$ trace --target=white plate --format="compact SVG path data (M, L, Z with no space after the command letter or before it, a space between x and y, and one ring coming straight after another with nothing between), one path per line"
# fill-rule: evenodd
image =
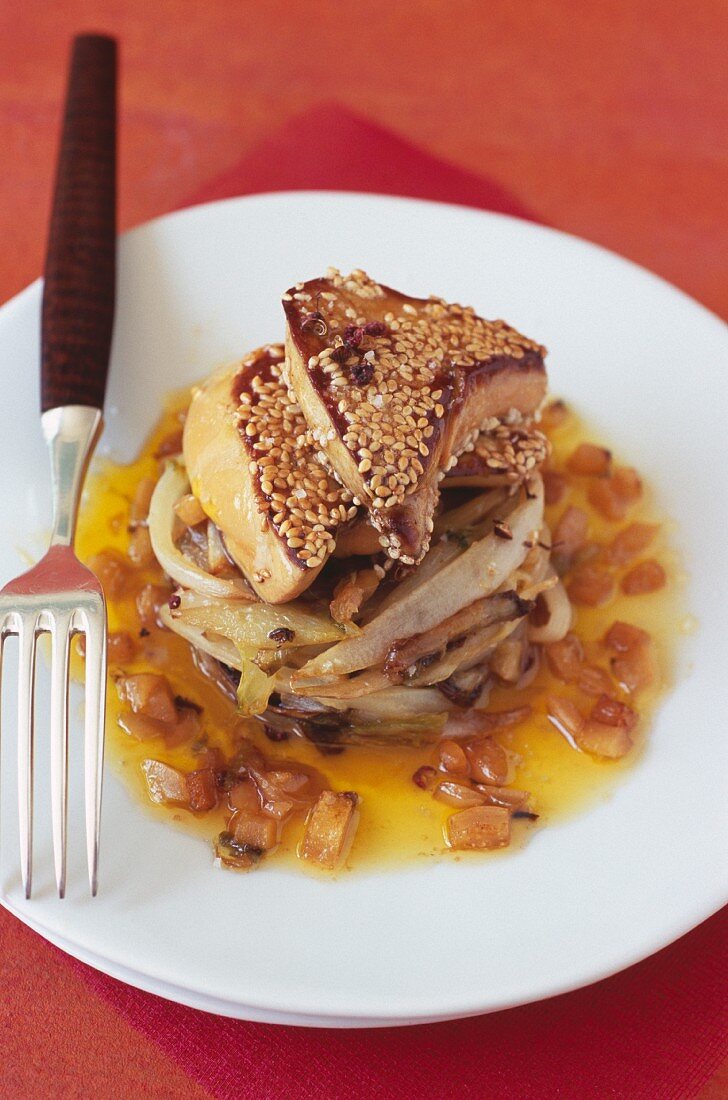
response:
M602 978L652 953L712 914L728 896L725 851L726 555L726 330L712 314L649 273L584 241L507 217L423 202L347 194L296 193L252 197L200 207L159 219L121 240L119 302L104 448L128 459L135 453L167 390L206 374L217 364L282 334L281 290L334 264L344 269L360 265L390 285L472 303L487 316L502 316L548 345L552 389L575 403L647 474L672 517L690 573L688 604L700 627L683 645L677 686L659 713L646 753L610 799L565 824L544 830L513 856L462 866L448 860L380 874L346 876L329 883L269 867L246 877L214 871L208 846L145 815L112 775L106 784L100 897L91 901L84 890L80 816L74 814L69 897L54 899L48 816L42 790L38 797L35 893L31 903L20 898L11 745L3 751L2 904L63 949L133 984L188 1004L250 1019L340 1026L416 1022L477 1013L540 999ZM49 524L46 461L37 420L37 377L40 286L36 283L0 311L0 384L5 398L0 453L4 475L0 575L4 581L22 566L18 550ZM40 723L38 758L45 759L45 727Z

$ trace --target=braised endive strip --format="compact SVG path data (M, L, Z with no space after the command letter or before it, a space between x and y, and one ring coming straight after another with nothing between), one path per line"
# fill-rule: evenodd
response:
M226 579L215 576L196 565L179 550L174 541L173 534L176 517L175 504L189 492L189 481L183 468L173 461L169 461L155 488L151 500L148 521L148 528L154 554L165 572L178 584L213 597L252 601L257 599L243 579Z
M530 612L532 603L522 600L513 590L474 601L449 618L442 621L429 631L394 642L388 652L383 666L385 675L395 682L405 680L421 659L440 656L452 640L462 639L476 629L480 630L495 623L522 618Z
M243 714L250 715L263 713L267 707L270 696L275 686L275 677L267 675L254 661L256 651L255 647L244 644L235 644L225 635L212 632L174 617L171 609L165 605L160 608L160 617L163 623L186 639L194 646L230 667L240 671L241 676L237 691L238 708Z
M489 513L494 507L505 504L508 495L503 491L493 491L481 495L464 505L443 513L435 523L435 534L429 550L417 568L397 585L373 610L366 609L363 622L370 621L391 606L399 605L402 600L424 584L449 562L461 555L474 536L462 529L483 523Z
M227 637L239 647L252 647L256 649L278 649L281 645L304 646L337 642L360 631L354 624L341 625L335 622L326 611L317 611L309 605L292 602L284 605L271 605L260 602L225 601L194 607L181 607L172 615L181 622Z
M166 604L159 609L159 616L163 624L169 629L177 633L187 640L194 647L201 650L216 659L233 668L240 670L241 664L239 652L233 643L227 638L217 635L208 637L203 629L174 618L170 609Z
M429 583L416 588L365 625L358 637L344 640L306 664L293 678L294 687L315 678L347 674L382 663L393 641L424 632L468 605L495 591L525 557L525 542L531 541L543 522L543 487L539 476L527 483L525 498L507 516L514 538L504 541L491 534L474 543L430 578Z

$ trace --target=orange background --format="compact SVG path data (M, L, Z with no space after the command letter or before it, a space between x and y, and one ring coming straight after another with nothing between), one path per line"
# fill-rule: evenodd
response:
M544 221L611 247L663 275L721 314L728 315L728 289L724 269L728 166L725 64L728 42L728 9L723 0L608 0L582 4L556 0L456 0L321 2L202 0L73 0L5 2L0 10L0 301L40 274L69 36L82 28L112 31L121 37L123 54L120 217L123 228L180 205L285 120L318 102L336 100L461 167L496 180ZM201 1097L207 1095L155 1047L100 1001L58 954L2 911L0 918L0 1096L27 1098L54 1094L54 1083L70 1072L81 1096ZM725 1068L701 1094L707 1099L728 1095Z
M501 182L543 221L602 243L657 271L718 312L728 313L728 286L719 262L725 254L728 171L725 65L728 41L728 8L723 0L455 0L354 0L310 0L303 6L287 0L106 0L5 0L0 7L0 301L19 289L40 272L68 39L76 29L110 29L122 37L121 227L126 227L181 204L208 179L222 171L284 119L323 100L338 100L461 166Z

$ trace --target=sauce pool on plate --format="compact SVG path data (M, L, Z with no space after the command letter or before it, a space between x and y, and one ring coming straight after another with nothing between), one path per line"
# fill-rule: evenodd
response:
M186 640L160 625L157 610L174 592L152 554L145 522L149 496L167 458L178 453L188 393L175 396L136 461L128 465L101 462L90 480L78 530L78 554L98 571L106 590L110 630L107 756L142 802L169 821L213 841L225 833L232 796L220 779L220 769L243 739L264 757L266 768L299 769L310 776L311 790L356 791L358 825L352 846L338 865L358 869L402 865L424 856L483 858L481 853L447 853L448 820L469 806L461 786L463 751L435 745L316 745L297 735L284 740L263 722L237 714L233 691L220 672L221 689L199 666ZM672 646L677 632L679 569L668 542L669 524L656 510L638 473L597 444L575 414L559 401L545 409L541 426L554 448L544 473L547 525L576 617L565 641L543 646L538 665L519 689L494 679L484 717L488 731L509 762L505 788L529 795L512 815L511 847L527 840L530 834L607 797L623 772L638 760L658 704L670 679ZM164 675L182 720L172 738L148 723L131 722L128 696L116 686L140 674ZM154 803L154 767L159 764L191 777L188 786L204 809ZM298 805L297 800L266 860L296 865L310 803ZM619 759L605 758L599 737L606 732L611 746L616 728L629 748Z

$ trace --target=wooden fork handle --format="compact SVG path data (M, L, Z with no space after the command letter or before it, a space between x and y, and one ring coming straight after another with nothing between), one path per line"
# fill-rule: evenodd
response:
M74 39L72 52L47 251L42 311L41 412L64 405L85 405L103 409L114 315L116 252L116 112L117 48L114 38L87 33Z

